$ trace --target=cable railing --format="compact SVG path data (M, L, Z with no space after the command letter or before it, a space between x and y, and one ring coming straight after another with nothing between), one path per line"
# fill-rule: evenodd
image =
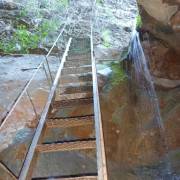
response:
M48 60L48 59L56 45L63 33L65 29L66 25L67 24L64 24L57 38L53 44L51 48L45 57L45 61L44 59L38 66L33 74L30 79L23 88L23 89L18 97L15 101L10 109L7 113L5 117L2 121L0 127L0 131L5 124L14 110L17 105L20 101L22 97L26 94L28 95L28 98L31 103L34 113L37 114L36 110L35 109L34 102L33 104L32 98L29 92L28 93L28 89L30 85L34 79L36 75L37 75L41 68L43 68L47 81L50 77L51 85L53 81L53 79L52 74ZM47 69L45 66L46 63ZM49 77L48 78L48 73L49 75ZM49 84L50 86L50 83L48 82Z

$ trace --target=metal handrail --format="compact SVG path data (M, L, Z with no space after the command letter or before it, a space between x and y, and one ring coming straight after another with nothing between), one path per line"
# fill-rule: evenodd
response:
M93 87L94 113L96 137L96 149L97 157L98 175L98 180L108 180L107 172L106 159L105 149L104 140L103 127L102 123L100 107L99 94L98 87L97 74L96 63L94 55L93 38L93 20L92 18L91 28L91 33L90 37L91 43L91 53L92 69ZM92 12L92 16L93 18L93 15L94 7L93 8ZM96 1L96 0L94 1L94 5L95 7Z
M32 141L27 154L22 168L18 179L21 180L25 180L27 177L29 168L35 152L35 149L37 145L41 135L42 130L46 121L47 115L49 111L49 109L51 105L55 92L59 81L62 69L63 69L64 63L66 59L72 39L73 38L69 38L69 40L62 58L61 63L58 70L54 81L50 92L48 98L47 102L42 113L37 127Z
M30 79L24 87L20 94L14 103L9 112L7 112L7 114L0 126L0 131L1 129L4 125L6 122L6 121L14 110L16 106L19 102L24 94L24 92L25 94L29 86L38 72L42 65L44 65L45 61L47 63L49 72L50 74L51 80L52 82L52 76L50 71L49 66L47 59L51 53L55 46L58 41L63 33L67 24L65 23L58 36L53 45L46 56L45 55L45 60L42 61L38 66L36 70L33 74Z

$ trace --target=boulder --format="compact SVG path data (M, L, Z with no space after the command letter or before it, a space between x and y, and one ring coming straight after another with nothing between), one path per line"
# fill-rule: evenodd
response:
M0 0L0 9L9 10L18 10L20 8L20 4L15 3L11 0Z
M166 42L171 47L178 52L180 52L180 42L179 25L180 27L179 18L180 15L179 10L179 0L174 1L164 0L155 0L157 1L151 0L147 0L149 1L143 0L138 0L138 2L140 9L140 13L142 18L143 26L142 28L150 32L156 37Z
M171 18L170 22L170 26L171 25L174 31L180 33L180 11L179 11Z
M143 47L146 55L149 60L150 69L151 73L154 78L155 84L162 87L169 88L174 88L179 86L180 84L180 63L179 58L180 60L180 54L176 52L173 48L169 47L168 44L162 41L161 42L157 39L152 36L150 36L150 40L146 41L147 40L143 41Z

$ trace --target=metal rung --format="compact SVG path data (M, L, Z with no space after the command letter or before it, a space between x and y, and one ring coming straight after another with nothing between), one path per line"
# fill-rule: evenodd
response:
M92 74L90 71L89 73L75 74L70 74L63 76L61 76L60 83L60 84L71 83L81 82L92 81Z
M92 125L93 123L94 117L93 115L91 116L84 116L76 117L66 118L50 119L47 120L46 125L47 128L65 128L72 127L81 126Z
M97 180L97 176L85 176L83 177L76 177L72 178L74 177L70 178L62 178L58 180Z
M75 55L70 55L67 57L67 61L72 60L76 60L79 59L77 60L82 59L80 60L85 59L91 59L91 56L88 54L83 54L77 55L73 54Z
M93 97L93 93L91 92L86 92L84 93L80 93L68 94L60 95L56 95L56 101L65 100L79 99L84 98L89 98Z
M59 89L61 95L64 94L72 94L77 93L88 92L92 92L93 88L92 84L87 84L85 85L79 85L75 86L77 85L73 85L61 86L60 89L60 91Z
M78 105L83 105L92 104L93 102L93 98L91 97L92 98L87 98L73 99L67 100L55 101L53 104L53 108L57 109L59 108L70 107Z
M96 141L94 140L85 140L81 141L79 140L77 141L58 143L45 144L37 145L36 150L37 152L44 153L50 152L67 151L81 150L90 149L95 149L96 147Z
M76 67L88 65L91 65L91 62L87 60L78 60L76 61L66 61L64 65L64 67Z
M97 175L93 175L91 176L89 175L85 176L87 175L83 176L79 175L80 176L76 175L78 176L73 176L59 177L52 177L38 178L34 178L31 180L46 180L50 179L57 180L97 180Z
M92 71L92 66L91 65L87 65L83 67L67 67L62 70L62 75L72 74L87 73Z

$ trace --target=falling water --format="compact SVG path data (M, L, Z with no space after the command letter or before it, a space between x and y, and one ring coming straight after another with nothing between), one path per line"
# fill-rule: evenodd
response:
M172 173L171 168L171 164L169 160L169 158L168 151L169 153L168 145L166 140L166 136L165 129L161 116L160 111L159 104L156 92L154 86L153 81L148 68L148 63L147 61L141 45L138 32L134 31L133 36L131 44L130 58L132 61L131 75L131 80L133 79L134 84L136 84L135 88L130 91L136 91L138 88L138 97L142 97L142 96L146 97L147 101L145 103L144 101L145 97L141 102L141 107L139 111L140 120L138 123L142 125L138 127L141 134L143 134L142 132L147 126L157 130L159 135L156 139L157 144L161 146L161 149L163 149L164 157L165 157L162 163L163 163L163 173L161 173L160 178L165 179L174 179ZM151 111L152 116L151 120L147 121L147 118L142 115L143 111L147 111L147 112ZM144 152L141 157L146 156L146 152Z
M165 131L163 122L162 121L160 113L158 100L154 86L152 78L149 71L146 58L141 45L139 37L139 34L135 31L133 34L132 42L131 47L130 55L132 59L134 66L135 75L135 79L136 81L147 94L151 99L152 105L154 106L156 122L159 127L162 131Z

